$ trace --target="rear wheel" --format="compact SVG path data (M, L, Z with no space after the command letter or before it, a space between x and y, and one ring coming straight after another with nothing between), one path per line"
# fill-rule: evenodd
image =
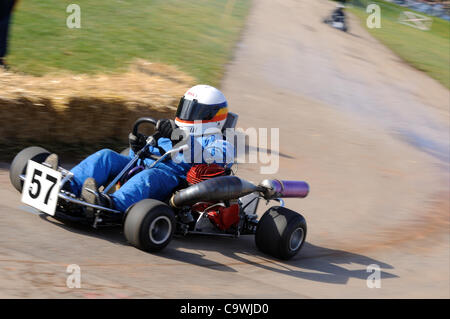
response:
M255 238L256 246L263 252L278 258L287 260L293 257L299 252L305 241L307 229L306 222L303 216L293 211L283 207L275 206L266 211L258 223Z
M124 234L129 243L138 248L146 251L153 252L163 249L172 239L175 228L175 217L174 213L170 207L164 203L153 199L145 199L134 205L129 211L125 219L124 228Z
M25 174L28 162L30 160L40 163L44 162L48 155L51 153L42 147L33 146L24 149L17 154L13 160L10 167L9 174L10 180L15 189L21 192L23 186L23 182L19 176Z

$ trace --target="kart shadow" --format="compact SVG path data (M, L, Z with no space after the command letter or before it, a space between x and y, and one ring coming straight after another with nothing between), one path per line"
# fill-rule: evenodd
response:
M247 144L245 146L245 156L248 157L250 153L261 153L269 155L278 156L285 158L291 159L295 159L296 158L292 156L284 153L273 150L269 148L257 147L251 146Z
M62 228L68 231L82 235L104 240L108 241L115 244L119 244L128 245L128 244L122 233L122 228L118 226L116 227L110 227L106 228L94 229L91 226L69 221L64 221L66 222L59 221L44 213L40 213L39 216L42 219L54 225Z
M77 234L107 241L111 243L125 246L129 246L130 249L136 249L128 243L124 236L122 228L121 226L95 229L88 225L66 221L64 223L53 218L43 213L38 214L40 218L56 226ZM237 272L233 268L229 267L224 264L217 264L215 261L207 259L201 252L188 252L181 250L172 248L172 243L177 242L175 237L170 245L156 255L159 257L166 258L181 262L185 262L202 267L209 268L214 268L214 266L220 266L220 271ZM144 254L151 258L153 254L142 251L142 254Z
M253 236L242 236L238 239L222 237L195 235L189 235L185 237L176 236L164 250L157 254L158 257L202 267L213 270L225 272L238 272L240 267L245 266L257 267L263 270L312 281L336 284L345 284L351 279L367 280L370 274L367 270L367 266L376 264L381 269L380 274L382 279L397 278L399 277L385 270L394 268L386 263L363 255L345 251L326 248L306 242L299 254L289 261L278 260L261 252L256 248ZM120 227L93 230L91 227L78 224L63 224L51 218L47 215L41 214L41 218L69 231L122 245L129 246ZM151 258L153 254L141 252Z
M386 269L393 269L394 267L381 261L359 254L322 247L306 242L297 256L288 261L280 260L264 254L257 249L255 245L253 236L243 236L238 239L214 237L196 236L183 237L171 243L170 248L175 250L179 247L183 247L183 249L192 249L204 251L206 256L208 251L219 253L231 261L220 263L211 264L209 268L213 268L220 271L221 265L228 267L236 267L244 265L251 265L269 271L307 280L336 284L346 284L351 278L360 279L366 281L370 274L367 270L367 266L372 265L379 265L381 278L385 279L392 278L398 278L398 276L386 271ZM197 260L182 259L184 262L196 264ZM224 259L220 257L216 259Z

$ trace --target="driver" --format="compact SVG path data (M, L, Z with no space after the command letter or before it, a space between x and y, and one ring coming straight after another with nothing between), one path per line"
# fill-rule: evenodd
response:
M332 21L340 21L345 18L345 12L344 14L345 5L345 1L341 1L341 3L337 4L335 9L332 13Z
M190 143L189 148L176 156L157 163L154 167L148 168L155 160L148 157L139 160L137 165L142 165L146 168L130 178L125 184L112 194L104 195L98 191L98 186L104 186L119 173L130 161L136 152L143 148L146 144L146 137L138 133L136 137L132 132L129 136L130 150L129 157L108 149L103 149L89 156L71 170L73 177L67 190L83 198L86 202L124 211L133 204L143 199L149 198L164 201L182 181L193 164L208 163L214 163L224 166L231 164L234 154L233 146L224 140L221 131L225 123L228 113L226 97L217 89L208 85L196 85L187 91L180 101L177 111L175 121L168 119L163 119L158 121L155 128L160 137L157 141L157 146L148 146L147 153L160 156L163 151L167 152L175 146L185 143ZM54 169L58 168L59 163L57 154L50 154L45 162ZM93 213L92 209L88 209L88 213Z

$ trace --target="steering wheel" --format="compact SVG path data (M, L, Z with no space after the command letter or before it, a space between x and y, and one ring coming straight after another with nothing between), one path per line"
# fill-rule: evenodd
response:
M138 133L138 129L141 124L145 123L149 123L154 125L155 127L158 121L150 117L142 117L138 119L137 119L133 125L132 133L133 133L136 137Z
M133 125L132 132L136 137L138 133L139 126L144 123L149 123L154 125L152 126L156 126L157 122L158 121L153 118L149 117L142 117L135 121ZM161 155L161 156L165 154L165 150L162 147L158 146L157 141L158 140L160 136L158 131L155 131L155 132L152 136L155 142L155 145L151 145L158 149ZM155 160L159 159L161 157L153 154L147 154L147 156Z

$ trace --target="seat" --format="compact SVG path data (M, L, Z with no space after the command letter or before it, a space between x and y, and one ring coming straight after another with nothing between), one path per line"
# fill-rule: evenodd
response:
M235 129L238 119L239 116L237 114L230 112L229 112L226 119L225 123L222 129L222 133L225 134L227 128L230 128Z

